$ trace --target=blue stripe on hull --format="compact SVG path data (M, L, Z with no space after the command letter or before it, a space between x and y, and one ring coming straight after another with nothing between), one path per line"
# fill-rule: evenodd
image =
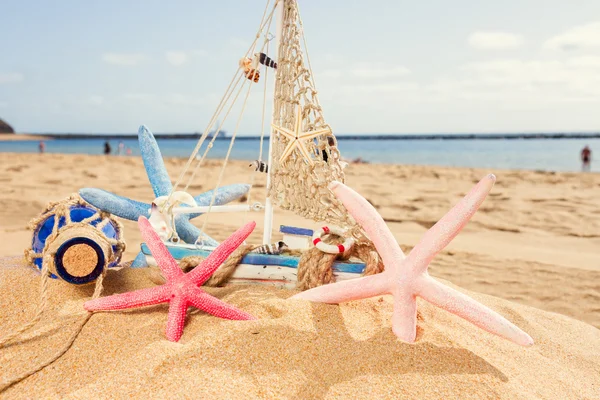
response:
M297 268L300 257L281 255L271 255L254 253L250 253L242 258L241 263L245 264L261 266L270 265ZM204 250L190 249L178 247L174 247L167 245L168 250L174 258L179 260L185 257L192 256L199 256L205 258L210 254L210 251ZM338 272L357 273L362 273L365 267L365 263L334 262L333 269ZM150 250L145 243L141 243L141 252L147 256L151 256Z
M314 233L314 231L310 229L294 227L290 226L281 225L280 228L280 233L292 234L312 237Z

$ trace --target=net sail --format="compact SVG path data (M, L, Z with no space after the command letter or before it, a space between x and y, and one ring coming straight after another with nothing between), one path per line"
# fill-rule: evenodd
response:
M275 84L274 107L271 135L274 135L271 144L271 165L269 166L271 177L268 194L274 205L282 209L289 210L308 219L327 222L343 228L355 227L355 223L342 204L328 189L328 184L333 181L345 182L345 178L336 139L331 129L324 119L322 107L319 102L308 58L305 59L301 44L305 43L298 8L295 0L283 0L282 34L279 39L278 64Z

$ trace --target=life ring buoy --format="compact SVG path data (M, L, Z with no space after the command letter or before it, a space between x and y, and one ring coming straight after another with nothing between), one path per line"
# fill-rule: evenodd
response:
M353 238L349 237L341 244L336 245L324 243L321 238L323 236L327 234L334 234L338 236L342 237L347 233L339 228L332 227L332 228L325 226L320 229L315 231L312 238L313 243L315 247L322 251L326 253L333 254L340 254L345 252L351 248L355 242Z

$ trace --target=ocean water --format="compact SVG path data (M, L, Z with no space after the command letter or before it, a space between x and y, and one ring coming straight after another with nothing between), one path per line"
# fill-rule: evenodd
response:
M550 140L537 139L519 140L393 140L385 139L353 140L338 137L338 146L343 158L352 160L360 157L367 162L488 168L492 169L522 169L552 171L581 171L580 151L586 144L592 149L592 172L600 172L600 139L572 139ZM46 153L56 153L102 154L104 139L60 139L46 142ZM158 139L163 156L189 157L196 143L196 139ZM254 160L258 158L259 146L259 139L236 140L231 158L240 160ZM0 153L9 152L34 153L38 152L38 141L0 142ZM216 140L213 148L209 153L209 158L224 158L229 144L229 140ZM135 156L140 154L137 138L122 140ZM115 155L119 140L109 140ZM267 141L263 147L265 160L267 152Z

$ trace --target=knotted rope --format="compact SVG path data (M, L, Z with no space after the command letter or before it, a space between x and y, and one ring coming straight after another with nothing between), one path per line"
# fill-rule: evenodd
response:
M50 365L68 351L82 330L93 314L92 312L87 312L78 320L76 329L61 348L52 356L49 359L30 369L9 379L3 378L0 382L0 394L13 385L23 380ZM36 316L28 323L14 332L4 337L0 341L0 348L4 347L7 343L35 325L39 320L43 311L47 304L47 294L48 282L50 278L48 269L43 267L40 287L41 299ZM95 289L91 299L99 298L103 289L103 281L106 271L105 269L95 282ZM37 337L37 334L28 338L29 339ZM47 262L42 264L47 267Z
M11 342L36 325L40 320L48 305L48 292L51 270L54 270L54 257L59 246L55 241L60 235L62 243L74 237L86 236L99 243L107 256L107 265L119 259L125 248L125 241L108 238L102 232L103 227L112 222L119 237L121 237L122 225L108 213L98 211L91 216L79 222L72 222L70 215L71 206L90 206L78 194L74 194L62 201L49 203L45 211L38 217L33 219L28 225L29 230L34 230L49 217L55 216L52 232L47 238L42 253L37 253L30 248L26 249L24 253L27 264L33 266L35 259L43 257L40 284L40 298L35 316L28 322L19 328L0 339L0 348L4 347ZM76 329L66 342L52 357L27 371L8 379L3 378L0 382L0 393L17 383L41 370L55 361L67 352L91 317L92 312L87 312L77 322ZM103 288L103 280L106 273L106 268L96 280L95 287L92 299L100 298ZM59 229L60 218L65 219L65 225ZM22 338L21 342L37 337L39 335L32 335L26 339ZM89 225L97 219L102 219L96 226ZM112 252L112 246L116 246L117 250Z
M204 285L205 286L217 287L227 282L244 256L259 246L255 245L243 245L233 252L222 265L218 268ZM195 256L189 256L182 259L179 264L180 267L184 272L188 272L200 264L204 259L203 257Z
M334 282L333 265L337 259L347 260L352 257L357 258L365 263L365 268L363 272L363 276L371 275L379 273L384 270L383 262L372 243L365 238L358 242L348 251L342 254L332 254L323 252L315 247L303 252L299 261L298 267L296 288L300 290L307 290L315 287ZM340 239L338 236L330 234L324 240L329 243L333 242L335 238Z
M337 259L347 260L353 257L359 259L365 263L364 276L371 275L382 272L384 268L383 262L372 243L363 238L348 251L343 254L331 254L323 252L315 247L304 251L294 250L284 250L283 254L300 256L298 267L296 289L304 290L334 282L333 265ZM260 246L252 245L247 245L239 248L218 268L205 285L213 287L220 286L226 283L232 275L244 256ZM194 256L189 256L182 259L179 263L180 268L185 272L189 272L203 261L204 257ZM340 239L338 236L331 234L324 238L326 242L333 242ZM161 276L154 279L158 283L163 283L165 279Z

